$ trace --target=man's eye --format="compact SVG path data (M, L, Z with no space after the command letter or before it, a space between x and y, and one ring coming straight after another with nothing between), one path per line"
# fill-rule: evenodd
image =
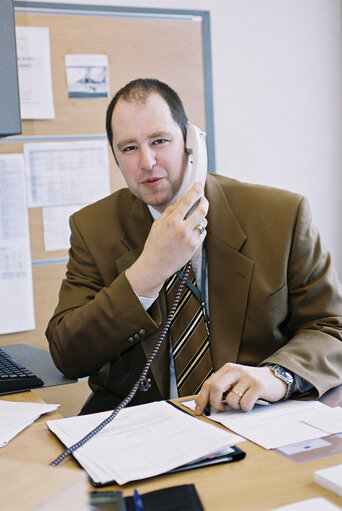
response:
M135 148L135 146L128 146L124 148L123 151L124 152L130 152L134 150Z
M163 144L167 142L167 140L162 138L163 139L158 139L154 141L153 142L154 145L158 145Z

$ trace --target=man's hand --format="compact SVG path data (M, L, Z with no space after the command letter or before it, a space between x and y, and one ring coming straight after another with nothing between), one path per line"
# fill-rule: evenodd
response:
M188 261L199 248L203 242L207 231L201 232L195 227L199 224L206 227L207 223L206 217L209 205L207 199L202 195L203 187L200 183L196 183L184 197L176 199L153 224L147 239L142 253L135 263L126 271L126 276L135 292L140 296L151 297L157 296L165 281ZM187 213L198 200L199 202L193 212L186 218Z
M224 402L222 402L222 397L223 393L228 392L224 401L234 409L241 409L247 412L253 408L257 399L261 398L270 402L275 402L280 400L285 396L287 389L286 383L275 376L269 367L254 367L235 364L231 363L227 363L210 377L203 385L201 390L196 399L196 405L195 414L201 415L208 404L218 410L224 411Z

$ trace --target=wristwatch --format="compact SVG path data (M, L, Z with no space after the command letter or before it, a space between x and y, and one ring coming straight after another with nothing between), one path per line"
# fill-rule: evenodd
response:
M279 365L275 364L267 364L267 366L271 369L275 376L283 381L287 384L287 391L283 399L284 400L290 397L294 391L295 389L295 383L296 385L294 374L290 371Z

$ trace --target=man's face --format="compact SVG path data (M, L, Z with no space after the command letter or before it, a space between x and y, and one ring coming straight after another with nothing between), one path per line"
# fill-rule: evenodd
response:
M182 183L186 157L184 141L181 129L172 117L169 107L165 100L158 93L151 93L145 102L130 102L120 99L114 109L112 118L113 144L115 154L121 171L131 192L146 203L160 210L175 197Z

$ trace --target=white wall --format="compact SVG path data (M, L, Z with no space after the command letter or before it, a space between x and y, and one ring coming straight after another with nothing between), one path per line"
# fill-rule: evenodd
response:
M243 180L273 185L299 192L309 196L315 224L319 227L323 241L331 251L336 266L342 279L342 238L340 224L342 217L342 174L341 127L342 75L341 0L108 0L75 0L68 3L210 10L211 16L214 110L217 172ZM68 0L47 0L64 4Z

